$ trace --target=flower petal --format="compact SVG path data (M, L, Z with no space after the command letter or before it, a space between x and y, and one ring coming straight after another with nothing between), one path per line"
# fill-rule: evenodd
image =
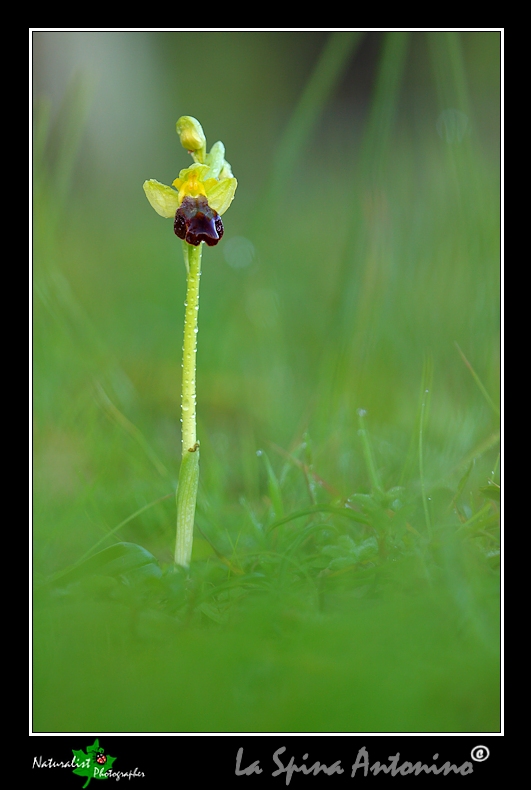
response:
M222 215L229 207L234 197L238 181L234 178L225 178L206 189L209 206Z
M212 147L206 158L206 162L209 166L208 178L214 178L218 179L224 164L225 160L224 161L225 148L222 142L218 140Z
M179 205L179 195L174 189L159 182L156 180L152 179L144 182L143 187L147 198L151 205L160 216L167 218L174 217Z
M193 165L180 171L179 175L179 179L183 181L187 180L190 176L192 173L197 179L201 181L205 178L207 173L209 172L209 168L207 164L194 163Z
M229 178L233 177L233 175L231 167L229 163L225 160L221 171L219 175L219 179Z
M207 194L209 190L211 190L217 183L218 185L218 179L214 178L209 178L202 182L206 192Z

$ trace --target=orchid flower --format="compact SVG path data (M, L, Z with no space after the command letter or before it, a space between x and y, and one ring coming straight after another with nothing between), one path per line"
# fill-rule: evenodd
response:
M177 507L177 529L175 551L175 564L187 568L191 561L195 512L199 477L199 445L196 434L196 360L202 241L212 247L219 242L224 232L221 216L229 207L234 197L237 182L225 157L224 143L216 142L207 155L206 138L199 122L190 116L183 116L177 123L176 128L182 144L193 157L195 163L181 171L170 187L153 179L145 181L143 187L148 201L160 216L174 219L174 232L182 240L187 274L187 289L184 330L182 392L181 397L182 455L176 499Z

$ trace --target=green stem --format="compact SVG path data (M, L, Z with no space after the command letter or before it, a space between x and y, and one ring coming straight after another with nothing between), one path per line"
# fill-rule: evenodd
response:
M181 399L182 421L182 457L189 451L195 451L196 440L196 362L199 298L199 286L201 270L201 260L202 244L195 246L190 245L185 242L183 245L188 274L185 313L182 372L182 395Z
M199 284L200 280L202 244L193 246L184 242L183 246L185 262L188 274L184 330L181 410L182 414L182 456L177 493L177 529L175 555L175 563L188 568L190 563L192 550L194 521L199 474L199 446L196 433L196 362L199 298Z

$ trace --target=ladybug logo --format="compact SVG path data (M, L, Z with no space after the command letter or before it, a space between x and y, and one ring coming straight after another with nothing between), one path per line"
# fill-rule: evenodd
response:
M103 754L99 754L96 759L96 762L101 765L105 764L107 760L106 756Z

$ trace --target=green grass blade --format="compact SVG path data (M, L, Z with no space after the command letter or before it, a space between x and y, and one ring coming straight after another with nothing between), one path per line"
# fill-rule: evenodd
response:
M456 341L455 343L456 347L464 363L469 370L477 385L489 406L496 415L496 416L500 417L500 411L490 396L478 375L462 351Z
M270 532L282 525L302 517L324 512L343 516L358 523L370 525L369 519L350 508L342 508L330 505L322 504L300 510L276 521L268 527L266 531Z
M424 435L428 417L431 394L431 389L433 377L433 367L431 357L425 360L420 401L420 409L418 443L418 458L421 493L427 533L431 536L432 530L431 520L426 489L424 462Z
M268 491L275 517L282 517L284 512L284 507L281 487L280 484L267 455L264 451L260 450L256 453L263 459L266 468L268 484Z
M106 533L103 537L87 550L77 562L54 574L47 579L47 582L52 582L58 580L68 573L75 569L84 562L102 545L117 532L144 512L158 504L174 496L174 494L170 493L151 502L134 512L115 527Z
M457 490L448 508L449 510L457 506L458 501L461 496L464 489L474 466L474 459L472 459L469 464L464 474L460 480L458 484Z
M302 155L304 146L342 74L348 62L354 55L363 37L363 33L359 31L338 31L330 35L312 74L309 79L278 144L271 168L271 175L256 216L263 219L262 212L274 203L279 190L289 178L297 161Z
M455 31L428 32L428 38L438 97L441 109L454 108L470 116L470 107L466 77L463 60L460 37L459 33Z
M383 491L382 482L374 460L374 454L370 439L370 436L365 426L364 419L366 412L364 409L357 409L359 427L358 434L361 440L366 466L373 489L379 492Z
M360 159L361 173L364 181L381 181L386 169L394 119L396 114L406 58L409 38L409 32L388 32L385 37L374 95L372 101L370 114L363 140Z

